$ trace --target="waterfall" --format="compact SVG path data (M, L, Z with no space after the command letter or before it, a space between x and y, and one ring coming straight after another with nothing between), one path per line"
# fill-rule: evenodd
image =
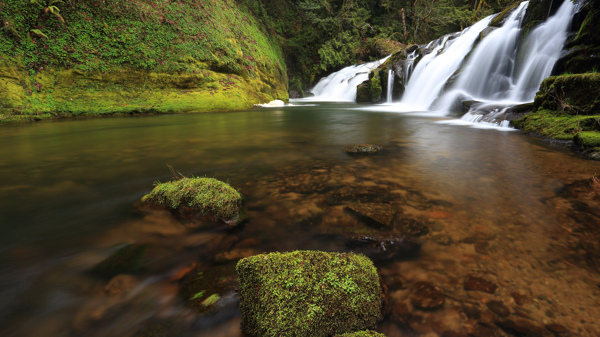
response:
M570 25L575 6L571 1L565 1L556 13L545 22L535 28L521 44L523 49L519 51L520 26L528 2L522 3L507 19L503 26L493 31L479 43L451 90L443 95L438 106L448 111L459 100L470 100L484 103L472 107L461 119L465 121L502 125L507 107L532 101L542 81L551 74L552 68L560 56L567 37L567 30Z
M478 37L481 31L485 29L493 18L493 16L489 16L470 27L462 31L459 36L453 39L449 39L452 35L446 36L437 44L431 53L424 56L416 66L406 86L405 92L401 100L399 107L400 111L425 111L438 96L444 85L450 77L461 65L465 57L471 50L472 46Z
M433 111L444 113L462 111L464 105L470 106L469 111L461 119L465 122L504 126L508 125L507 119L512 106L533 101L540 84L551 72L562 51L576 6L571 0L565 0L555 14L531 31L524 41L521 37L521 27L529 2L523 2L507 17L501 27L488 27L494 16L487 17L459 33L450 34L420 47L420 53L414 52L406 56L406 64L389 73L387 104L385 110L399 112ZM375 62L348 67L321 80L314 88L315 100L351 101L356 98L356 86L366 80L370 71L384 62L386 58ZM403 97L399 102L391 103L394 76L403 77L405 86ZM413 67L413 59L420 57L419 62ZM423 53L423 49L432 51Z
M347 67L324 78L319 81L310 92L311 92L316 96L308 98L308 100L321 101L353 101L356 99L357 87L358 85L368 79L369 73L387 60L388 56L380 60L359 65L355 65Z
M389 69L388 73L387 86L387 103L392 103L392 98L394 79L394 73L392 69Z

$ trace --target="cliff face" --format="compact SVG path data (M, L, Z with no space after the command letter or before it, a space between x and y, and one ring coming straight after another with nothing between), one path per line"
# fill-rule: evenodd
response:
M267 102L274 99L287 99L287 73L279 43L247 8L232 0L191 0L174 2L167 0L142 0L134 1L106 0L58 1L54 0L18 1L0 0L0 93L0 121L81 115L149 112L162 113L245 109L256 103Z

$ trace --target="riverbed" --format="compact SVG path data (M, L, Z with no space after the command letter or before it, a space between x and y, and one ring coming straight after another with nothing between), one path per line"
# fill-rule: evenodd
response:
M442 123L446 118L357 109L354 103L311 103L271 108L257 108L240 112L56 121L2 127L0 134L0 226L0 334L4 336L146 336L153 332L157 336L241 336L237 303L235 264L239 258L264 252L301 250L348 251L356 249L350 242L360 235L406 235L422 247L413 255L388 257L370 249L364 252L373 259L388 289L386 317L377 330L389 336L495 335L508 336L519 328L558 334L558 330L577 336L600 336L600 277L596 247L585 238L594 238L600 225L599 194L592 179L600 169L600 163L587 160L567 148L557 147L518 131L508 132ZM237 228L216 228L179 218L166 211L144 208L136 202L158 182L172 178L168 165L185 175L206 176L226 181L243 194L251 220ZM141 267L116 288L88 271L125 244L147 244ZM226 283L222 305L201 314L190 307L180 288L190 271L215 274ZM419 232L403 233L399 226L375 226L353 212L360 203L379 203L393 208L398 223L418 224ZM443 306L434 310L420 310L414 306L414 285L428 281L446 296ZM343 152L346 144L375 143L383 148L375 155L355 156ZM493 293L468 287L469 278L482 279L497 287Z

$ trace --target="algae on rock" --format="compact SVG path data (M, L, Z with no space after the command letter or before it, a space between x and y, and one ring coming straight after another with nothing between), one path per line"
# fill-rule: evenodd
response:
M140 200L144 203L154 204L174 210L182 210L186 207L206 215L213 215L228 223L238 223L242 204L242 198L241 194L229 185L214 178L184 178L159 184L148 194Z
M242 331L250 336L328 336L374 328L381 318L381 288L377 272L372 262L365 256L352 253L331 253L315 251L296 251L287 253L274 253L257 255L240 260L236 266L240 282L240 305L242 312Z

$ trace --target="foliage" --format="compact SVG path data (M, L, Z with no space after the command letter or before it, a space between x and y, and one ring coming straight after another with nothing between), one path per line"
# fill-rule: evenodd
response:
M371 328L381 319L381 290L376 269L367 257L350 253L330 253L314 251L294 251L296 252L262 254L240 260L236 266L240 282L240 305L242 312L242 331L251 336L326 336Z
M212 178L183 178L178 180L157 184L153 190L142 198L141 202L154 204L176 210L186 206L199 211L204 214L213 214L225 221L233 220L237 215L242 203L242 198L239 192L227 184L216 179Z

